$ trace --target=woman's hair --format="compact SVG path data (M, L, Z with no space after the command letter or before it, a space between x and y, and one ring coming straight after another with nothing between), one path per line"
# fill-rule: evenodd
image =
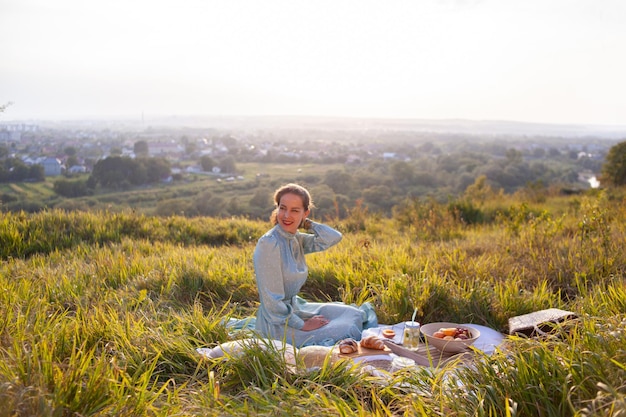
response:
M315 207L309 191L305 188L297 184L293 183L288 184L284 185L277 189L274 194L273 199L276 206L271 215L270 220L273 225L277 224L277 216L278 206L282 197L286 194L292 194L296 195L300 197L302 201L305 212L306 211Z

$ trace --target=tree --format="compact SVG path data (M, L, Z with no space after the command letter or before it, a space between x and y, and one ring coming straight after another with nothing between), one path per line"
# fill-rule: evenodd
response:
M75 155L71 155L73 156L69 156L66 161L66 167L69 167L67 168L74 166L81 164L80 163L77 156Z
M251 198L249 202L250 206L254 207L258 207L265 211L266 209L270 209L272 206L271 191L263 187L256 190L254 194Z
M608 185L621 186L626 185L626 141L614 145L610 149L601 168L601 173L600 182Z
M218 195L214 195L209 191L205 191L197 196L194 200L192 205L198 215L205 216L209 216L216 217L224 214L226 206L226 200L222 197Z
M69 157L69 156L73 156L77 155L77 150L76 148L72 146L69 146L64 149L64 151L65 155Z
M146 181L149 183L154 183L158 182L167 178L171 175L171 167L169 161L164 158L148 158L140 161L144 166L146 170Z
M523 161L523 157L522 152L516 149L512 148L511 148L506 151L506 157L507 161L511 164L518 164L522 162Z
M536 147L532 152L532 156L536 158L544 158L546 154L546 150L545 149L541 147Z
M412 183L414 178L414 170L412 166L407 163L403 161L397 161L392 164L390 169L392 177L395 183L399 185L404 185Z
M195 153L197 149L197 145L195 143L189 142L187 143L185 143L185 154L190 155L194 154Z
M91 190L88 188L86 180L80 180L74 181L63 179L61 179L54 182L53 188L56 193L63 196L68 198L84 196L91 194Z
M553 159L557 157L561 156L561 152L556 148L554 147L550 147L548 150L548 156Z
M111 156L103 160L98 161L94 167L88 183L92 188L99 184L104 187L125 188L131 185L143 185L157 182L168 177L171 173L170 165L168 161L162 158L139 158L134 160L128 157Z
M22 181L30 179L30 175L31 171L29 166L28 166L18 159L14 159L11 173L10 177L12 181Z
M337 170L329 170L326 174L323 183L327 185L337 194L348 194L355 189L355 183L351 175L345 171Z
M147 157L149 154L149 146L146 140L139 140L141 141L137 141L134 145L134 149L133 150L136 156L141 157Z
M414 174L413 179L413 183L427 187L436 187L437 183L437 179L436 176L429 172L423 171L419 171Z
M221 172L226 173L232 173L230 174L236 173L236 167L234 158L232 156L228 156L224 158L219 162L219 167L221 171Z
M6 103L2 105L0 105L0 113L1 113L5 112L8 107L13 103L11 102L7 102L9 103Z
M28 179L39 182L45 181L45 172L44 167L40 164L35 164L30 166L28 175Z
M122 156L123 154L123 149L119 147L112 147L110 151L110 155L113 156Z
M382 209L383 211L390 210L395 203L393 196L392 190L386 186L378 185L365 189L362 193L363 199L366 203L370 209L373 209L373 211L381 211L377 209Z
M216 164L213 158L212 158L208 155L203 155L200 160L200 164L202 167L203 171L208 172L210 172Z
M478 203L478 205L482 205L488 200L492 198L495 194L492 187L488 184L486 175L480 175L474 182L474 183L467 187L464 193L464 197L469 201Z
M114 156L98 161L95 165L91 174L89 184L93 186L99 184L104 187L112 187L116 188L128 185L136 179L137 163L131 159L126 157Z

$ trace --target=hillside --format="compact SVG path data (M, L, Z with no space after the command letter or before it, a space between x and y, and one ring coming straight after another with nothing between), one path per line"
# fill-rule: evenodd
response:
M558 328L551 337L531 339L509 338L503 352L485 358L472 368L450 366L394 375L393 383L363 374L346 363L293 371L278 352L249 350L243 357L209 361L198 356L194 350L250 335L229 330L223 319L253 316L257 303L251 256L257 238L269 227L266 222L241 219L154 217L132 212L76 212L6 213L0 221L0 318L0 397L4 406L0 415L310 415L312 408L326 415L538 415L564 416L618 415L625 403L626 286L625 271L626 208L623 192L597 191L575 196L549 197L539 202L500 195L473 204L489 220L473 224L462 221L447 205L431 201L408 206L390 218L380 218L354 206L345 219L331 221L345 236L338 247L309 257L310 276L303 293L306 298L354 303L372 302L382 324L407 320L416 308L419 322L448 321L477 323L507 333L507 318L552 306L575 312L580 317L570 327Z

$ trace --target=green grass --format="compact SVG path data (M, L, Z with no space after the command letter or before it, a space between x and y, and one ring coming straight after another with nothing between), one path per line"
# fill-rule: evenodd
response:
M430 207L437 212L422 218L420 212L405 212L412 223L369 215L354 208L350 218L330 223L344 232L344 239L336 248L309 256L310 278L302 294L309 299L357 302L371 301L383 324L404 321L418 308L418 321L470 321L506 332L509 317L553 306L576 312L580 317L545 339L508 338L501 351L478 361L474 367L448 367L398 374L388 382L360 372L346 361L311 370L287 366L280 351L249 349L244 356L221 360L202 359L194 350L247 335L230 332L223 319L253 316L258 302L251 257L256 241L269 224L243 219L153 217L129 211L92 213L51 211L34 214L2 214L0 230L0 416L203 415L289 415L384 416L405 415L438 416L619 416L626 407L626 292L625 271L626 209L619 195L602 194L554 199L532 204L513 199L487 202L505 212L495 223L469 226L454 220L442 205Z
M55 195L52 189L52 183L48 181L37 183L0 183L0 195L4 194L26 199L36 199L43 200L55 197Z
M157 208L164 202L173 201L182 206L191 203L202 202L212 195L222 198L227 206L235 203L240 207L236 211L235 216L244 213L256 218L271 208L271 193L281 184L292 181L299 181L308 185L316 185L329 169L343 169L344 164L318 164L241 163L236 166L243 179L232 181L218 181L219 177L211 175L190 174L182 181L154 184L129 190L95 190L93 195L73 198L65 198L58 195L53 190L54 182L63 177L48 178L42 183L28 183L0 184L0 203L14 211L24 210L32 212L47 208L56 208L65 210L98 211L110 211L123 212L131 207L136 211L148 215L159 214ZM267 193L267 207L256 207L250 204L250 200L259 189ZM2 196L6 196L6 201L1 203ZM82 175L82 179L86 180L89 175ZM223 210L222 217L227 217Z

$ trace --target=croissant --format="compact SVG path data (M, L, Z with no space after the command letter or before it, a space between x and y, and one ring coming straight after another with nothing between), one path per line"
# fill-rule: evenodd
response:
M364 338L360 341L360 345L365 348L381 350L384 350L385 346L384 341L379 338L375 336L371 335L373 336L368 336Z
M348 338L349 339L344 339L339 342L339 349L340 353L345 354L349 354L354 353L358 351L358 345L356 341L354 339Z

